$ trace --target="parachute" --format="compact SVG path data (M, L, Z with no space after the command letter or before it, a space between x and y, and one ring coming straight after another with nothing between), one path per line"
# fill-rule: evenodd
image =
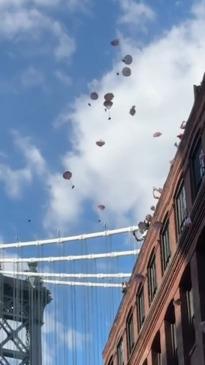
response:
M110 109L112 107L113 103L113 102L109 100L105 100L103 104L104 105L106 109Z
M119 46L120 42L119 39L115 38L117 39L113 39L110 43L111 45L115 47L115 46Z
M96 206L98 207L97 208L102 211L105 210L106 207L104 206L106 205L100 204Z
M131 74L131 69L128 67L124 67L122 70L122 75L126 77L129 77Z
M69 180L71 183L72 173L71 171L66 171L63 173L63 177L65 180ZM74 189L75 185L72 184L72 189Z
M72 176L72 172L70 171L65 171L63 174L63 178L67 180L70 180Z
M104 96L105 101L112 101L113 97L114 99L114 94L112 93L106 93Z
M134 116L136 112L136 109L134 108L136 108L134 104L130 109L129 114L132 116Z
M126 65L130 65L133 61L133 60L132 56L128 54L129 55L127 55L122 59L122 63L123 61Z
M97 100L98 99L98 95L97 92L91 92L90 94L90 98L93 100Z
M153 135L154 138L159 137L163 134L162 133L158 131L157 133L156 131Z
M96 145L100 147L103 147L101 146L105 145L105 141L101 140L97 140L99 141L96 141Z

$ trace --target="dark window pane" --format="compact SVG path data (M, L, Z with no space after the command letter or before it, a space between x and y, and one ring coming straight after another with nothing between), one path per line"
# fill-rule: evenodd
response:
M133 316L132 314L130 315L129 316L127 320L127 334L128 350L128 354L130 354L134 346L134 329L133 320Z
M171 303L167 311L165 318L165 333L166 345L167 361L167 365L178 364L177 347L176 325L175 320L175 312L174 308L173 303Z
M162 264L162 268L163 272L164 272L170 259L171 255L170 245L169 238L169 226L167 221L166 224L164 226L161 237L161 252Z
M193 184L193 190L194 196L195 196L199 189L202 179L203 176L205 172L204 155L204 153L201 145L201 141L199 141L192 155L192 166Z
M145 317L144 302L144 290L142 286L137 295L136 301L137 309L137 317L138 327L138 331L140 330L144 322Z
M156 266L155 259L155 255L152 255L152 256L149 263L148 268L148 282L149 298L150 304L153 299L154 296L157 289L156 272Z
M181 300L182 325L183 336L184 344L184 350L185 356L187 355L192 348L195 342L195 316L194 312L193 295L190 271L189 267L188 267L185 272L182 278L180 286Z
M124 365L124 356L123 345L123 341L122 338L118 344L117 349L117 355L118 365Z
M185 188L183 184L182 184L178 193L176 197L176 211L177 225L177 229L179 235L183 229L185 221L187 217L187 210L186 195Z
M159 331L156 335L152 345L151 351L152 355L152 365L161 365L161 351L160 336Z

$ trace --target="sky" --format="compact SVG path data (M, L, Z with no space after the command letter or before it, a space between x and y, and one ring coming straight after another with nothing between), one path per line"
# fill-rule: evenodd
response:
M201 82L204 71L205 47L205 1L201 0L102 0L0 0L0 45L1 59L0 78L1 122L0 147L0 167L1 221L0 236L3 243L93 232L101 230L135 225L150 212L150 206L156 203L152 195L152 186L162 187L170 168L170 163L176 152L175 142L180 131L181 122L187 120L194 100L193 85ZM44 365L60 363L81 365L102 363L102 351L113 319L122 296L118 289L92 289L52 288L53 301L48 307L43 328ZM45 255L96 252L104 252L114 249L124 250L137 247L132 237L121 236L117 238L96 240L64 248L60 247L42 249L36 254ZM106 261L82 264L45 267L43 270L69 272L110 272L131 271L135 258L125 260ZM132 54L131 77L123 77L122 70L125 64L121 61L126 54ZM105 112L103 103L106 92L114 93L113 105L110 111ZM24 250L12 254L22 256L36 255L35 251ZM62 175L65 170L72 171L72 182L63 179ZM97 101L90 100L90 94L94 90L99 96ZM119 46L114 47L109 43L116 38L120 40ZM128 111L135 104L136 114L132 117ZM98 147L96 143L100 139L105 141L104 147ZM96 207L101 203L107 208L102 212ZM163 133L159 138L152 138L156 131Z

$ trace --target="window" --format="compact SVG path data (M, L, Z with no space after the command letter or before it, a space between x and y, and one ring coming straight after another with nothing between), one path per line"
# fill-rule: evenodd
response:
M127 338L128 352L128 356L131 353L134 346L134 330L133 319L133 315L134 314L130 313L127 320Z
M165 318L165 335L166 343L167 361L167 365L171 365L173 364L178 365L177 348L177 342L176 329L175 316L175 312L173 303L171 303L168 308Z
M161 349L160 340L160 336L159 332L158 332L154 339L153 343L152 344L151 352L152 356L152 365L161 365Z
M162 271L164 272L167 266L171 256L170 244L169 237L169 225L167 220L166 223L164 225L161 236L161 255L162 267Z
M123 344L123 340L122 337L118 344L117 349L117 357L118 365L124 365L124 357Z
M155 256L156 255L152 254L148 266L148 286L149 298L149 302L151 303L153 299L157 289L156 272L156 267Z
M203 177L205 173L205 162L204 153L202 148L201 141L199 141L195 148L191 157L192 164L192 168L193 186L193 193L194 197L196 195L198 191Z
M184 353L187 355L192 348L195 342L195 316L194 312L193 293L192 285L191 283L190 268L188 267L185 272L182 278L180 286L181 303L182 323L183 336L184 344Z
M177 230L178 234L180 234L182 232L186 218L187 218L187 211L186 194L184 184L182 183L178 192L176 196L176 212Z
M145 318L144 301L144 290L143 285L139 290L136 298L137 314L138 331L140 331L141 328L144 322Z

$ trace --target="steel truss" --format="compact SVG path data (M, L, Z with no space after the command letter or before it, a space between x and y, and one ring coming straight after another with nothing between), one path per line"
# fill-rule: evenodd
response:
M41 332L41 327L43 323L43 314L45 307L51 300L50 292L44 287L38 278L33 281L14 278L0 275L0 365L42 365Z

